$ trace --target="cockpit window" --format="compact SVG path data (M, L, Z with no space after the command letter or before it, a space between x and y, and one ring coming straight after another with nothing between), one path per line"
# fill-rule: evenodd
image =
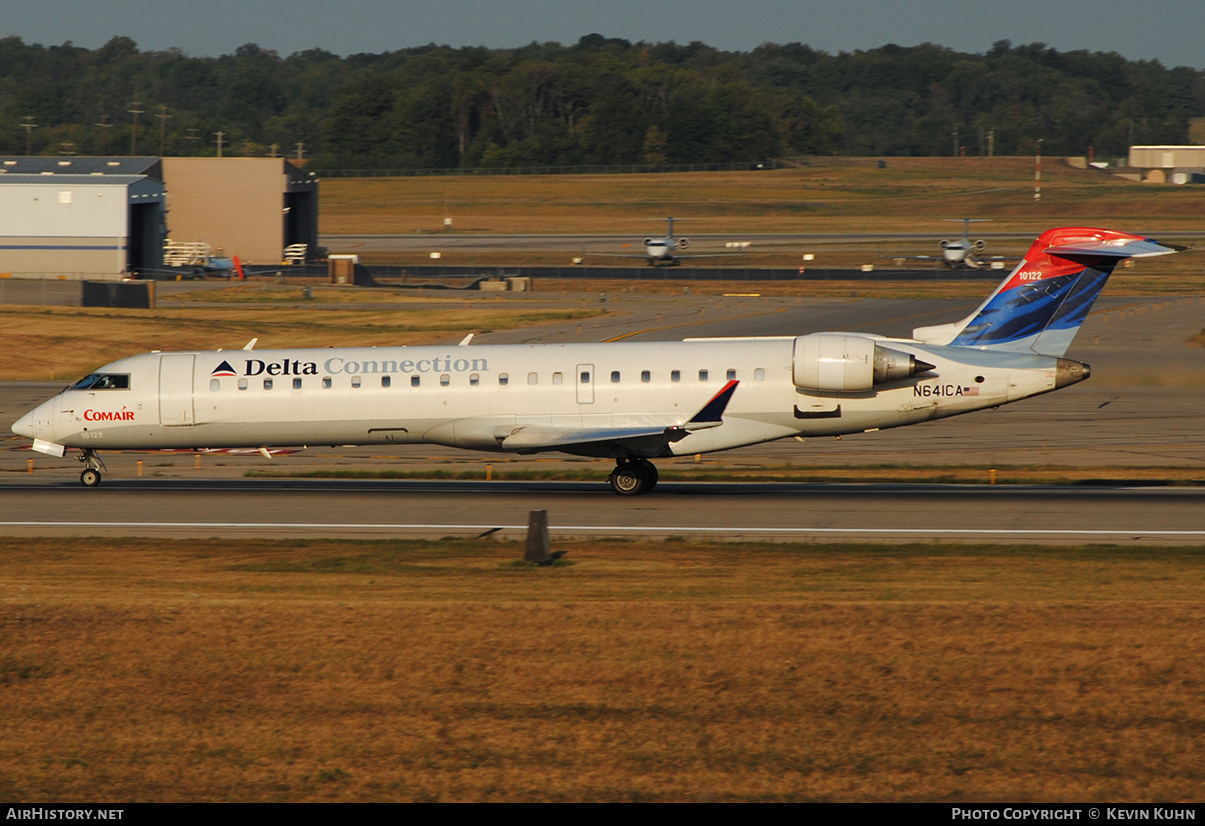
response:
M78 382L69 389L75 390L129 390L129 374L110 374L96 373L88 376Z

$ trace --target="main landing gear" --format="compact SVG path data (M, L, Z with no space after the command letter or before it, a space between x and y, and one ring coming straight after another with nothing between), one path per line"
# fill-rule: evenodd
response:
M84 449L76 459L88 466L81 472L80 481L86 487L97 487L102 480L101 470L108 470L94 449Z
M656 468L649 460L642 458L617 460L617 465L609 477L609 483L613 491L618 495L626 496L643 494L652 491L658 482L658 473Z

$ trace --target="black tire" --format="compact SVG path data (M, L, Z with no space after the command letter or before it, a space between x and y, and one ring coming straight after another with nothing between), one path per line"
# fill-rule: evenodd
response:
M638 495L644 492L647 486L646 474L641 473L637 467L628 463L616 467L610 476L609 482L614 494L625 496Z
M655 489L659 479L659 475L656 466L651 462L647 460L641 460L637 465L638 471L642 473L645 479L644 493L648 493Z
M97 470L89 468L81 472L80 479L81 483L86 487L95 487L99 485L102 479L101 473Z

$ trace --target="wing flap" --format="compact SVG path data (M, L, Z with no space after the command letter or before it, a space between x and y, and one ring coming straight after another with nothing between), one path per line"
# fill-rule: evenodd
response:
M542 426L518 426L507 434L497 433L499 444L504 450L525 453L583 447L590 445L611 445L632 450L642 454L655 455L671 443L679 441L694 431L723 425L722 417L739 383L732 379L685 423L658 424L648 423L632 426L585 428L558 428Z
M518 428L501 440L500 445L505 450L523 453L547 450L560 450L592 444L613 444L619 446L630 445L634 447L636 442L657 443L663 446L683 438L690 433L682 426L646 427L642 428L632 427L561 429L533 426L524 426Z

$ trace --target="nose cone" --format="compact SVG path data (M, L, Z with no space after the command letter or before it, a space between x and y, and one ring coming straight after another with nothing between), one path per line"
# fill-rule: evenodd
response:
M28 438L34 438L34 426L33 411L18 419L12 426L12 431L21 436Z

